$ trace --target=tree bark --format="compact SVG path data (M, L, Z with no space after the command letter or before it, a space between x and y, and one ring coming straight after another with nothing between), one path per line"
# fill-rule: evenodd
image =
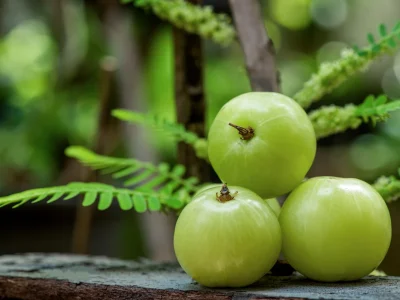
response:
M116 144L115 132L113 132L114 126L109 126L115 122L111 116L112 102L113 96L115 92L115 83L116 61L112 58L106 56L100 64L101 75L100 88L100 110L99 112L96 136L94 142L93 151L98 154L107 155L112 151ZM87 254L89 250L89 241L94 211L96 210L95 206L83 207L79 201L77 204L76 219L74 225L72 243L72 252L76 253ZM88 182L94 182L98 180L96 172L85 168L85 171L83 175L83 181Z
M196 133L199 137L205 137L206 104L203 83L203 60L202 41L199 36L193 34L189 34L178 28L173 28L174 46L175 68L175 98L177 117L177 121L185 126L189 130ZM178 145L178 163L182 164L186 167L188 176L194 176L198 178L203 182L209 181L210 175L210 167L208 163L197 157L192 146L180 142ZM202 0L189 0L191 3L200 5Z
M275 56L275 52L272 40L268 37L262 17L260 5L258 0L229 0L240 43L244 53L247 71L253 91L264 91L279 92L279 76L276 65Z
M98 0L100 16L102 20L103 30L110 52L118 60L118 70L116 74L119 102L120 107L123 108L142 112L146 110L146 99L143 91L141 87L141 82L143 77L142 70L141 56L136 41L136 35L133 31L134 21L132 13L127 7L122 5L119 0ZM144 242L150 258L159 261L166 261L175 260L172 242L175 219L173 215L166 216L160 213L151 213L148 212L138 215L145 238ZM122 121L126 145L128 150L129 156L142 160L157 163L158 157L156 150L150 147L149 138L149 131L139 126L132 126Z

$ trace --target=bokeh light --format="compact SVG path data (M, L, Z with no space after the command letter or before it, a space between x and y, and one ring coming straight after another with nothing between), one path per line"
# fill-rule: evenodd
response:
M373 179L380 175L393 166L397 166L400 158L388 140L381 136L369 133L361 135L354 140L349 150L350 157L352 162L356 168L363 172L368 172L361 175L369 179Z
M310 13L313 21L321 27L327 29L331 29L335 28L339 26L346 20L348 13L348 5L346 0L312 0L310 8Z
M384 92L389 98L396 99L400 99L400 84L399 79L396 75L396 72L399 72L400 64L399 66L392 68L390 68L384 72L381 82L382 88Z
M339 59L341 54L342 50L349 46L348 45L342 42L338 41L331 41L333 42L328 42L322 45L316 54L316 59L318 64L325 62L333 61Z
M386 135L392 139L399 141L400 141L400 111L395 111L390 113L390 117L384 122L381 123L379 127L382 132Z
M267 8L270 12L273 18L276 22L282 26L292 30L300 30L305 28L309 26L311 22L310 12L309 8L311 0L271 0Z
M292 96L302 88L305 82L309 79L311 75L315 70L315 63L314 59L308 56L304 55L297 54L293 54L291 59L280 62L279 66L281 81L281 90L284 95Z
M53 65L53 54L52 41L47 28L41 21L35 20L29 20L20 24L11 31L2 41L0 45L0 74L7 77L15 87L19 97L15 97L14 105L24 105L29 101L44 93L48 87L49 73L52 69Z

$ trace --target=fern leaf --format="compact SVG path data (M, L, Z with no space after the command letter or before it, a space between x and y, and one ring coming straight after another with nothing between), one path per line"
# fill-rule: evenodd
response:
M124 180L124 185L127 186L133 186L139 184L140 184L140 182L144 181L149 178L153 173L154 175L154 170L152 169L144 169L143 172L138 175L136 175L125 181Z
M386 26L385 24L380 24L379 27L379 32L381 36L381 37L385 37L387 35L387 31Z
M96 200L97 194L97 193L93 191L89 191L85 196L82 204L84 206L90 206L94 204Z
M193 132L187 130L183 125L179 123L173 122L163 119L151 114L146 114L134 111L122 109L116 109L112 111L112 115L120 120L149 127L155 130L161 131L172 138L177 142L183 142L192 146L196 153L197 157L208 160L207 148L207 144L205 139L200 137Z
M172 172L174 175L180 177L178 176L183 176L185 174L186 168L182 165L175 165L172 171Z
M167 203L166 201L167 205L168 206L174 209L180 209L184 206L184 202L181 201L177 198L168 198Z
M317 101L334 90L350 77L356 73L366 71L372 62L377 58L385 54L390 53L393 49L398 47L397 40L400 34L400 22L388 33L385 25L380 25L379 29L381 40L377 40L370 32L367 36L368 46L361 49L355 45L352 49L344 49L339 59L335 61L322 63L316 73L312 75L310 79L305 83L302 89L292 97L305 109L309 107L312 103Z
M127 110L121 109L116 109L112 111L112 115L117 118L121 120L129 122L134 124L145 125L155 130L162 130L166 134L170 135L177 141L182 141L188 144L192 144L196 142L200 138L194 133L186 130L183 125L175 122L171 122L163 119L161 119L154 115L150 114L146 114L134 111Z
M192 4L184 0L122 0L122 3L127 3L131 2L136 6L148 10L150 10L161 19L169 22L178 28L186 30L187 32L199 35L204 38L210 39L215 42L224 46L231 44L234 40L236 35L234 28L231 23L231 19L227 15L214 13L211 6L200 6Z
M113 196L112 192L105 192L101 194L100 199L98 205L98 209L100 210L104 210L108 209L111 205L112 204Z
M133 165L135 166L130 166L122 169L119 171L114 173L113 176L113 177L117 179L120 178L124 177L131 174L135 173L140 167L139 165Z
M309 117L314 127L317 138L321 138L338 133L343 132L349 129L356 129L364 122L371 122L375 125L376 122L386 120L389 116L389 112L400 109L400 100L392 101L390 103L385 95L381 95L376 98L371 95L366 98L364 102L358 106L351 104L347 105L344 107L338 107L333 105L325 107L322 107L310 113Z
M75 191L76 192L72 192L68 194L68 195L64 197L64 200L68 200L74 198L79 195L79 192Z
M355 112L355 116L366 118L382 118L384 119L388 117L388 113L395 110L400 109L400 100L394 101L387 103L388 99L386 95L381 95L375 99L370 95L365 102L358 106Z
M373 187L378 191L387 203L390 203L399 199L400 197L400 180L394 176L381 176L373 183ZM400 174L400 168L399 170L399 176Z
M161 209L161 204L157 197L151 196L153 197L149 197L148 202L148 206L150 211L160 211Z
M170 195L180 189L185 189L190 193L196 192L198 188L197 184L199 180L191 178L185 179L183 177L185 170L184 166L177 165L172 168L167 164L163 163L159 164L158 166L148 162L144 162L134 159L117 158L99 155L83 147L77 146L71 146L65 150L67 156L77 159L83 164L96 170L107 170L114 179L122 179L125 187L133 187L139 191L151 192L158 188L163 195ZM165 189L166 186L174 188L172 189Z
M400 34L400 22L398 22L394 27L391 32L387 33L387 28L385 24L380 24L378 28L378 31L381 39L378 41L376 41L374 36L372 33L368 33L367 36L367 40L369 44L369 47L363 50L356 52L359 54L365 55L372 51L373 52L378 52L382 49L388 49L392 48L396 46L396 38L398 38ZM394 41L394 46L393 44Z
M31 201L32 203L36 203L41 201L45 199L47 196L48 195L44 194L40 196L35 199L36 200Z
M160 175L162 176L157 176L148 181L140 186L139 189L139 190L146 191L151 190L162 184L167 180L167 176L166 176Z
M129 210L133 208L133 203L129 195L125 194L118 194L117 197L117 199L119 203L121 209L124 210Z
M145 212L147 210L145 198L140 194L138 194L133 196L133 204L136 211L140 213Z
M0 207L11 205L15 208L28 203L28 202L35 203L49 199L46 203L50 203L60 199L72 199L71 195L85 195L81 205L86 206L94 205L99 197L97 208L100 210L106 210L112 205L112 201L116 198L122 210L129 210L133 208L140 213L147 211L148 207L151 211L166 209L176 210L181 208L190 201L188 194L181 193L181 197L171 196L154 192L147 192L137 191L121 188L116 188L109 185L97 183L83 183L75 182L63 186L59 186L44 188L34 189L14 194L8 196L0 197Z
M47 203L51 203L54 202L62 197L64 193L62 192L57 192L59 193L55 193L47 202Z

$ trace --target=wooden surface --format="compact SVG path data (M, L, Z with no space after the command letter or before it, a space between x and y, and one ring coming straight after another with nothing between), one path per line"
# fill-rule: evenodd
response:
M125 261L100 257L92 257L80 255L42 254L23 254L17 255L0 256L0 299L25 300L70 299L93 300L107 299L111 300L118 299L228 299L240 300L251 299L344 299L348 300L361 299L378 299L383 300L400 299L400 277L368 277L359 281L350 283L317 283L306 279L300 275L284 276L266 276L257 283L250 287L241 289L210 289L202 287L190 279L177 264L173 263L158 264L147 261L137 262Z

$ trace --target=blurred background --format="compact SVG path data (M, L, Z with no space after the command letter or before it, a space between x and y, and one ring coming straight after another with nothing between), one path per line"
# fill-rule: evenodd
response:
M109 94L112 107L125 108L154 113L169 120L175 120L172 34L170 25L131 5L122 5L116 0L0 0L0 195L6 195L32 188L63 184L85 178L85 168L65 157L64 150L69 145L93 146L96 136L97 121L102 99ZM157 260L173 260L172 235L174 218L163 214L122 212L117 205L104 212L94 211L91 226L76 221L79 214L80 199L25 205L15 209L6 206L0 210L0 254L24 252L78 252L80 240L90 228L88 244L83 252L129 259L144 257ZM269 0L262 3L265 26L275 45L282 82L282 92L290 96L299 90L320 63L337 59L344 47L366 44L367 32L376 33L379 23L385 23L390 29L400 18L400 0ZM309 176L328 175L359 178L371 182L381 175L395 174L400 165L400 112L396 112L387 122L374 126L364 125L358 129L320 140L317 156ZM204 40L205 86L207 105L207 127L223 103L237 95L251 90L238 43L225 48ZM103 138L113 155L157 162L177 163L176 143L159 133L145 132L112 119L105 124L107 134ZM368 94L385 94L394 99L400 99L400 55L385 57L375 62L368 72L357 75L311 108L331 104L361 103ZM390 208L393 226L393 240L389 253L380 268L390 275L400 275L400 203L391 203ZM204 4L213 5L216 11L231 14L226 0L205 0Z

